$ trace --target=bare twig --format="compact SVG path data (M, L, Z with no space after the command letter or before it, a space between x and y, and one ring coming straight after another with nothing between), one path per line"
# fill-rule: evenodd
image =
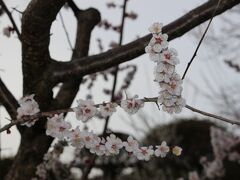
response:
M64 30L68 43L72 51L74 50L72 45L71 42L69 35L69 34L65 25L64 19L63 18L61 12L59 12L60 19L62 24L62 26Z
M14 19L13 18L11 13L7 7L3 0L0 0L0 4L6 13L10 20L12 24L15 31L16 32L19 39L20 41L21 39L21 34L16 24Z
M208 24L198 44L196 49L195 50L195 51L190 61L189 61L187 66L182 77L182 79L184 79L188 70L197 54L198 51L207 32L214 17L216 13L218 8L221 1L222 0L218 0L218 3L211 17L211 19L210 19Z

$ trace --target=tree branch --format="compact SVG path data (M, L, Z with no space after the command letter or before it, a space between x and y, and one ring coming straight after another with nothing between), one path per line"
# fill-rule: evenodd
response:
M38 119L40 120L44 119L42 117L46 118L47 117L51 117L55 115L56 114L66 113L70 112L74 112L74 108L67 108L65 109L61 109L45 112L41 112L31 116L25 116L21 119L16 120L14 119L13 118L12 122L6 125L0 129L0 133L7 130L13 126L16 125L21 124L26 122L31 121ZM203 115L209 117L225 122L229 123L233 125L239 125L240 127L240 121L234 120L233 120L220 116L200 110L189 105L187 105L184 107L192 111ZM157 97L147 98L140 99L144 102L147 103L157 103L158 99ZM98 108L101 107L99 106L104 104L102 103L98 104L93 105ZM120 101L114 103L118 104L120 107ZM106 102L103 103L106 104Z
M17 114L16 112L18 107L18 103L14 96L12 94L5 85L1 79L0 77L0 104L2 104L5 108L9 114L12 119L15 119Z
M51 65L57 67L53 73L53 77L55 82L60 82L64 80L74 78L88 74L104 70L111 67L119 64L133 59L143 54L144 54L144 49L151 37L150 33L149 35L143 37L128 44L100 54L84 58L79 59L75 61L69 62L53 62ZM167 25L163 28L163 32L168 34L170 40L172 40L183 35L190 30L204 22L212 17L212 15L216 8L218 1L216 0L211 0L196 8L186 14L175 21ZM216 15L220 14L240 3L240 0L222 0L215 14Z

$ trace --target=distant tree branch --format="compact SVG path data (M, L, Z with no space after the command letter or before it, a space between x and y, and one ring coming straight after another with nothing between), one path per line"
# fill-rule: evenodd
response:
M56 67L53 73L53 77L54 81L59 82L68 79L74 78L88 74L104 70L111 67L119 64L133 59L143 54L144 54L144 49L151 37L150 34L139 39L125 45L106 52L100 54L79 59L75 61L69 62L53 62L52 65ZM214 11L215 11L218 0L211 0L196 8L186 14L173 22L163 27L163 32L168 34L170 40L172 40L183 35L197 26L211 18ZM221 14L227 10L240 3L240 0L222 0L217 9L215 15Z
M13 18L11 13L7 7L3 0L0 0L0 4L6 13L8 17L11 22L14 29L17 35L19 40L21 41L21 34L18 28L14 19Z

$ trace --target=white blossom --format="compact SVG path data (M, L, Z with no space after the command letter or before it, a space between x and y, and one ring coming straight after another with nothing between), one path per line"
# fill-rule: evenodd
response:
M100 137L96 137L94 140L93 146L90 148L90 152L99 156L101 156L105 154L106 148L103 142L104 142Z
M155 151L155 156L159 157L159 156L163 158L164 157L166 157L166 155L169 151L170 150L169 147L168 147L166 142L164 141L163 141L160 146L156 146L157 149Z
M119 151L123 146L122 140L114 135L115 134L109 134L111 135L106 138L107 140L105 144L107 151L108 151L112 154L119 154Z
M127 138L127 142L123 142L123 146L124 146L126 151L129 152L133 152L137 150L139 146L138 142L135 140L134 140L132 136L130 136Z
M136 98L139 96L134 96L134 97L129 99L123 100L121 102L121 107L128 113L132 115L133 114L137 113L138 110L144 106L144 102L141 100Z
M94 102L91 100L83 100L81 99L77 101L78 103L78 107L77 107L73 109L76 114L76 117L77 119L82 121L85 122L91 118L96 114L97 110L98 109L94 106Z
M96 137L96 136L93 132L83 131L82 134L84 143L86 148L89 149L93 147L94 145L94 141Z
M31 95L27 96L26 96L20 99L18 102L20 106L17 110L18 116L17 114L17 119L21 119L24 116L29 115L33 115L39 112L40 112L40 110L38 104L34 99L34 94ZM30 127L35 124L35 122L38 120L36 119L37 120L32 120L25 123L22 125L25 125L29 127Z
M167 38L168 40L168 35L166 34L155 34L157 35L153 35L152 39L150 40L149 45L152 46L154 52L156 53L160 53L163 49L167 48L168 44Z
M148 147L141 147L134 152L134 153L136 156L138 160L142 160L149 161L151 157L154 153L154 149L153 151L152 146Z
M46 118L48 119L47 124L46 134L53 137L57 137L56 136L57 129L59 125L57 124L60 124L64 119L63 114L56 114L52 117L50 118Z
M151 60L154 62L159 62L160 60L160 54L155 52L152 46L149 45L145 47L145 52L149 54L150 61Z
M71 145L80 149L84 147L84 143L83 136L79 128L80 127L76 127L73 131L72 130L69 136Z
M101 115L106 118L106 117L111 116L115 111L116 113L116 109L117 105L116 103L103 103L103 104L99 106Z
M163 24L161 23L153 23L152 26L149 27L149 31L154 34L157 34L162 32L162 30Z
M175 49L171 48L169 49L163 50L160 55L160 61L163 62L173 65L175 65L179 64L179 59L177 57L177 51Z
M182 92L182 81L180 76L176 73L175 73L171 76L170 81L169 83L162 82L161 81L160 86L163 90L167 90L170 94L178 96L180 96Z
M175 66L167 63L161 62L159 62L155 68L155 71L161 73L165 73L171 75L173 74L175 70Z

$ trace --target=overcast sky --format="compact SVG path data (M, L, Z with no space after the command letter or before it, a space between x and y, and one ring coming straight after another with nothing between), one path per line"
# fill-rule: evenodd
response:
M148 32L148 27L154 22L160 22L167 24L206 1L200 0L170 0L166 1L160 0L129 0L127 11L135 11L138 15L137 21L127 20L124 31L123 44L130 42L138 36L145 36ZM222 60L218 61L211 54L211 49L203 44L196 58L187 75L187 79L195 84L205 92L211 94L212 90L205 81L207 77L211 85L217 90L220 86L227 86L239 81L239 75L225 65ZM1 32L0 37L0 69L5 70L0 72L0 76L18 100L22 96L21 50L20 44L15 34L10 38L6 38ZM127 63L132 64L137 64L138 70L135 78L128 92L130 94L137 94L141 97L153 97L158 95L159 88L153 81L153 70L154 64L149 60L146 54L134 60ZM71 55L71 51L67 42L60 20L58 16L51 29L52 37L51 35L50 50L51 56L55 59L65 61L70 59ZM182 74L197 45L197 40L189 33L182 37L170 42L169 46L177 49L181 63L177 68L177 72ZM121 11L107 8L105 3L111 1L87 0L78 0L77 3L82 10L91 7L96 7L101 13L102 19L107 19L115 25L120 24ZM184 82L183 93L188 103L206 111L217 112L216 107L212 107L208 99L204 98L201 93L196 91L190 83ZM92 34L91 43L90 54L95 54L99 52L96 41L97 38L101 38L106 49L112 40L118 41L118 35L117 33L95 28ZM1 134L2 148L10 148L2 152L6 155L15 154L20 140L18 132L13 127L11 135ZM118 112L111 118L110 127L115 130L119 130L134 133L133 129L126 121L129 117L119 108ZM161 111L158 111L156 106L151 104L147 104L143 111L149 115L150 113L157 123L165 123L174 118ZM61 11L73 45L74 43L76 28L76 22L71 10L62 9ZM99 80L93 90L94 99L97 104L110 99L102 94L98 89L106 86L110 88L112 83L104 84L100 77ZM6 2L9 8L16 7L19 11L24 11L29 0L8 0ZM102 121L94 120L90 124L90 129L101 132ZM9 122L6 119L8 116L4 108L0 108L0 114L1 126ZM9 25L11 25L6 15L0 18L0 30ZM197 115L186 109L176 117L197 116ZM213 22L212 26L215 30L222 26L221 21L216 18ZM20 29L20 20L21 16L18 12L13 12L14 17ZM86 92L86 88L81 86L81 91L78 95L78 98L85 98ZM75 126L78 123L72 113L66 118L72 121ZM140 121L137 121L137 116L134 114L135 120L133 121L139 125ZM124 77L124 72L119 78ZM119 0L115 3L123 3ZM206 27L205 23L202 27Z

